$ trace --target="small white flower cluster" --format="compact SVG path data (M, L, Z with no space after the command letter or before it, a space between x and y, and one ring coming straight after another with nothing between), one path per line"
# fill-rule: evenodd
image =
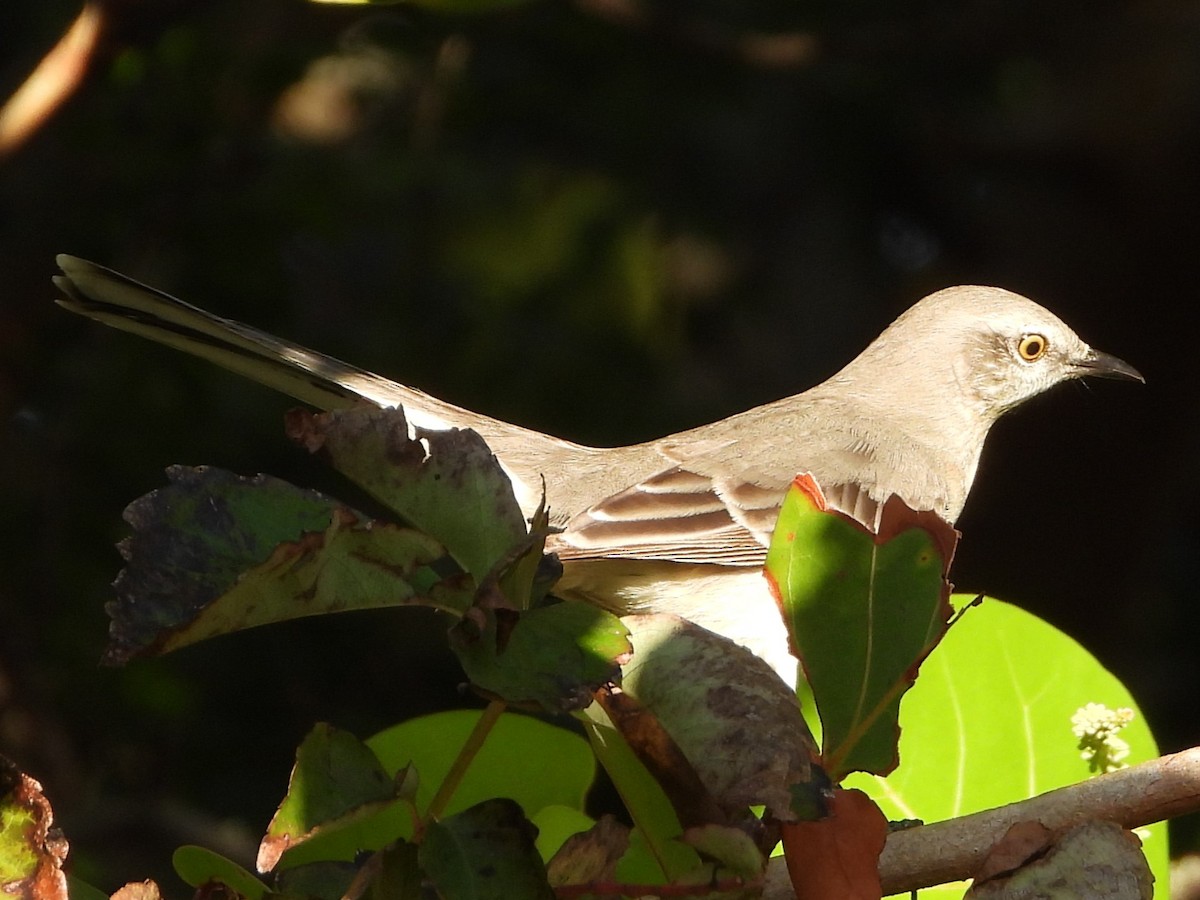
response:
M1072 716L1072 731L1079 740L1078 746L1082 757L1088 764L1090 772L1103 773L1125 768L1126 764L1122 761L1128 756L1130 749L1128 744L1116 735L1134 719L1134 713L1130 708L1111 709L1099 703L1088 703Z

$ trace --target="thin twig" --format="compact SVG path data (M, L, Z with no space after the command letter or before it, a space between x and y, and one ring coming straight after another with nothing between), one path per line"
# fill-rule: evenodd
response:
M86 4L74 22L55 46L41 61L25 81L0 108L0 159L10 155L32 137L79 87L95 56L106 19L99 3L91 2Z
M928 825L900 830L890 834L879 864L885 896L972 877L988 852L1014 823L1036 820L1052 830L1061 830L1088 820L1108 820L1132 829L1200 810L1200 747L1195 747L999 808ZM764 897L773 900L793 897L782 857L771 860Z
M425 812L425 820L436 820L440 817L459 786L468 768L474 760L487 736L507 707L504 700L492 700L484 710L471 731Z

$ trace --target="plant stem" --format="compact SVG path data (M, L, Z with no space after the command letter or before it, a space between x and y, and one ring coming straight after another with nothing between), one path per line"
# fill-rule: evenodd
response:
M486 738L506 707L505 701L497 699L491 701L483 711L467 738L429 805L424 817L427 821L439 819L454 794Z

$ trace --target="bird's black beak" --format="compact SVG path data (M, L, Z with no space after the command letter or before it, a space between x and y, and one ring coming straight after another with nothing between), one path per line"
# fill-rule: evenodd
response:
M1089 349L1089 353L1075 364L1079 376L1096 376L1145 383L1145 378L1133 367L1119 358L1109 354Z

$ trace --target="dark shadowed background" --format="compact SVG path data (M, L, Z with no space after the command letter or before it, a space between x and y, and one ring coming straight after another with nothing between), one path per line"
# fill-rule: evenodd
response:
M121 0L79 89L35 134L0 160L0 710L0 750L44 783L72 842L77 872L105 888L153 875L173 889L168 850L182 841L254 840L283 792L295 744L316 719L366 734L411 714L465 702L437 620L416 610L363 614L242 634L123 670L98 669L124 505L162 483L165 465L206 463L323 486L329 477L281 434L287 399L174 353L69 316L50 303L54 253L67 251L114 267L215 311L264 327L479 410L590 443L625 443L693 425L805 388L835 371L913 300L951 283L993 283L1027 294L1062 315L1088 341L1137 365L1149 384L1075 383L1038 399L996 427L964 517L955 583L1022 604L1078 638L1134 690L1167 751L1199 742L1200 524L1197 266L1200 226L1200 8L1191 2L835 3L471 2L465 14L423 7L342 7L281 0L206 2ZM71 2L8 0L0 14L0 88L9 95L78 14ZM1176 849L1196 849L1195 828L1181 827Z

